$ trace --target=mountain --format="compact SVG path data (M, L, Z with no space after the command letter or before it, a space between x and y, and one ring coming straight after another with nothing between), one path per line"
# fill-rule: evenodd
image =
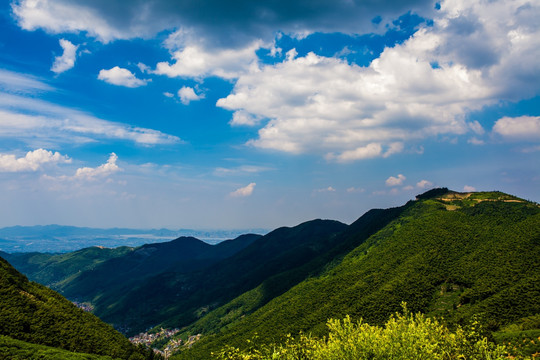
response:
M0 250L10 253L21 252L38 252L57 253L73 251L93 246L101 246L109 248L124 246L134 247L146 244L166 241L180 237L195 237L209 243L214 244L224 240L234 238L247 233L267 233L265 229L239 230L201 230L181 229L177 230L161 229L139 229L117 228L105 229L55 225L47 225L43 226L17 226L0 228Z
M127 247L121 247L113 249L98 247L91 247L69 253L61 254L39 253L35 252L27 253L4 253L0 255L10 262L17 270L23 273L31 280L39 283L56 290L68 279L73 277L82 272L94 268L99 264L113 258L120 257L133 251L133 248Z
M260 237L260 235L252 234L245 234L233 240L228 240L215 245L211 245L192 237L182 237L169 242L144 245L133 249L124 255L109 259L91 269L79 273L75 275L59 287L59 291L69 298L93 301L96 297L116 299L109 293L127 292L147 278L169 271L176 271L188 273L202 269L220 260L230 256L247 246Z
M24 354L29 353L36 357L36 353L43 352L43 359L51 359L53 353L68 355L73 359L92 358L100 359L100 357L88 357L69 353L86 353L122 359L145 359L145 352L140 351L122 335L93 315L77 308L70 302L55 292L41 285L29 281L5 260L0 257L0 342L1 346L0 355L4 358L25 358ZM45 346L55 348L44 350Z
M401 302L405 301L412 312L420 311L432 316L444 317L446 324L466 324L475 317L490 331L495 331L538 318L540 311L540 206L500 192L459 193L441 189L425 194L394 211L395 218L366 239L361 230L367 225L353 224L337 239L346 233L350 244L357 243L356 247L343 256L337 255L320 274L307 278L282 294L275 297L253 312L238 317L235 312L242 311L244 305L265 291L264 285L243 294L227 304L208 313L189 328L187 333L203 332L202 340L181 354L178 358L207 359L211 351L217 351L226 344L245 348L247 340L256 338L259 343L281 342L286 334L302 332L320 336L326 334L326 321L330 318L343 318L347 315L357 319L362 318L370 324L383 324L393 312L399 311Z
M137 332L150 326L161 324L171 327L180 327L191 323L213 308L220 306L256 286L269 277L302 265L319 254L324 252L332 245L334 236L344 230L347 226L337 221L325 220L315 220L290 228L280 228L256 240L251 244L235 254L197 272L186 272L181 269L172 269L135 284L129 289L121 289L94 300L95 314L110 323L130 328L130 332Z
M32 280L38 282L62 293L73 300L85 300L89 301L98 296L102 296L112 289L117 290L124 287L129 288L133 282L140 282L147 277L172 269L188 272L202 269L221 259L228 257L249 245L261 235L247 234L232 240L223 241L217 245L211 245L191 237L181 237L169 242L149 244L134 248L128 247L122 247L111 249L99 247L91 247L64 254L32 253L3 253L5 258L20 271L24 273Z

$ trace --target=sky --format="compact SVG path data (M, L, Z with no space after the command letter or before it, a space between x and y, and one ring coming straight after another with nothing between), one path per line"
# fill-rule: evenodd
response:
M532 201L540 201L540 6L539 0L447 0L439 2L420 0L271 0L225 2L221 0L16 0L0 2L0 226L51 224L98 227L225 229L288 227L317 217L351 223L371 208L396 207L435 186L460 191L500 190Z

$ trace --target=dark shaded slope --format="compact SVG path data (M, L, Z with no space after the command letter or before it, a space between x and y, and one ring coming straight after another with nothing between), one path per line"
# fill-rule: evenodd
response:
M82 272L58 288L67 298L91 300L99 296L110 297L109 292L123 292L147 278L166 271L190 272L199 270L235 253L247 246L260 237L261 235L249 234L241 236L234 240L225 241L217 245L211 245L192 237L182 237L169 242L144 245L134 249L122 256L111 259L100 264L92 269Z
M248 290L258 285L267 278L276 274L302 265L327 249L326 244L331 243L336 234L344 230L347 226L336 221L322 220L315 220L290 228L280 228L262 237L236 254L197 273L167 272L151 278L126 293L116 293L108 298L96 302L96 313L105 320L112 323L128 325L133 331L166 321L168 325L181 326L188 325L211 309L221 305Z
M54 347L76 352L81 352L102 355L106 355L116 358L129 359L141 358L136 349L126 338L93 315L80 310L60 295L43 286L29 281L6 261L0 257L0 334L15 339L21 340L25 342Z
M251 314L228 326L220 328L216 335L208 336L184 355L191 359L206 359L210 351L216 351L225 344L241 347L256 334L260 342L279 341L288 333L309 332L320 335L326 332L325 322L329 318L342 318L348 314L374 324L381 324L406 301L409 309L445 317L449 323L462 323L476 314L492 331L505 324L510 324L524 317L540 313L540 209L537 205L500 193L446 194L409 203L400 216L361 244L319 276L307 279Z

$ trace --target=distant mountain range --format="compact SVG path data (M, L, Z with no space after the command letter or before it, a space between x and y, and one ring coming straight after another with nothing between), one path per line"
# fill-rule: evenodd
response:
M405 301L410 310L441 318L451 327L477 322L490 337L506 344L516 340L512 357L540 352L540 345L535 341L540 335L540 208L538 204L499 192L458 193L444 188L429 191L400 207L370 210L350 225L331 220L314 220L292 227L279 228L263 236L246 234L212 246L192 237L182 237L169 242L111 249L93 247L63 254L23 253L1 255L31 279L47 285L73 300L83 301L92 305L94 314L130 334L154 327L180 328L179 338L201 339L172 357L178 359L209 359L226 344L243 349L254 338L259 345L284 341L286 335L302 332L318 336L327 334L326 322L330 318L342 318L349 315L356 319L362 318L372 324L383 324Z
M105 229L56 225L47 225L43 226L17 226L0 228L0 251L11 253L16 252L43 252L56 253L73 251L92 246L101 246L111 248L122 246L137 246L145 244L168 241L183 236L195 237L210 244L215 244L227 239L231 239L243 234L249 233L266 234L269 230L263 229L204 230L182 229L177 230L163 229L140 229L118 228Z

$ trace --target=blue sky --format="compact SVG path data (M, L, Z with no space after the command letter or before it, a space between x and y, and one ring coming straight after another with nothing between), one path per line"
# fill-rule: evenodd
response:
M317 218L328 218L350 223L370 209L397 206L432 187L445 186L458 191L500 190L535 201L540 201L540 4L535 1L344 1L171 1L18 0L0 3L0 226L55 224L99 227L170 228L273 228Z

